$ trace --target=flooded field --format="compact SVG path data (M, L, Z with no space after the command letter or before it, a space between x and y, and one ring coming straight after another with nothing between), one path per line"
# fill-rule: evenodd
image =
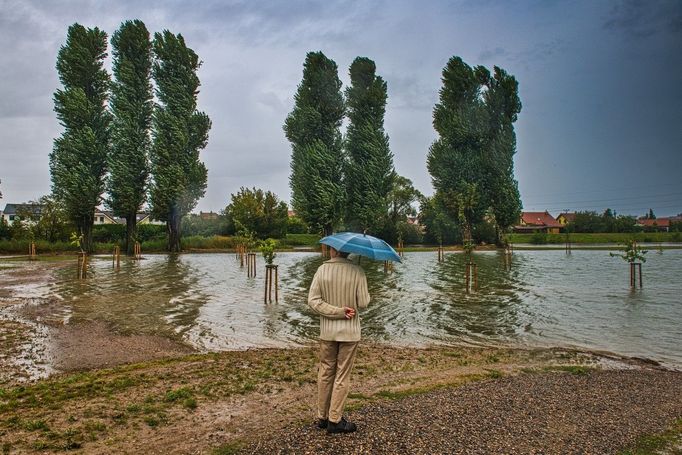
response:
M539 346L558 345L610 351L623 355L649 358L682 368L682 250L667 250L661 254L651 251L644 266L644 289L630 291L627 264L603 251L574 251L570 256L561 251L515 251L510 267L502 253L494 251L474 253L478 268L479 291L466 294L464 287L464 256L460 253L447 253L443 262L438 264L435 252L406 253L403 264L396 264L393 273L384 273L382 262L361 261L368 275L372 304L361 314L364 338L399 345L419 345L435 343L460 343ZM318 319L306 305L307 288L322 259L315 253L281 253L275 261L279 266L279 303L263 304L264 264L258 256L258 277L249 279L234 254L147 255L140 262L124 260L119 271L112 268L111 261L100 257L91 262L88 279L76 280L76 264L50 268L45 279L3 284L5 294L24 301L23 314L35 314L34 323L50 325L100 324L117 334L159 336L184 343L201 351L296 345L316 339L318 332ZM28 273L39 264L16 261L0 261L0 277L19 267ZM0 317L14 317L17 309L9 305L0 311Z

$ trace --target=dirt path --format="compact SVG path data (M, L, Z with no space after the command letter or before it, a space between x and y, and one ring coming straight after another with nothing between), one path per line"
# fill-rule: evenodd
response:
M349 435L328 435L310 425L287 428L245 448L243 453L318 454L520 454L525 453L566 454L573 453L616 454L633 443L641 435L663 432L674 421L682 416L682 373L654 371L595 371L584 374L552 373L518 376L479 382L452 389L439 390L395 401L371 404L350 414L350 418L358 424L359 432Z

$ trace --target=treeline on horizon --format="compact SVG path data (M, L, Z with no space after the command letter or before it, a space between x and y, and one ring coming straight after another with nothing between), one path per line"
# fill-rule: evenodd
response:
M396 173L384 124L388 88L371 58L357 57L349 68L351 84L343 90L336 63L321 52L308 52L303 67L303 76L295 95L295 105L282 126L292 148L290 184L296 219L283 221L287 206L270 192L242 187L223 212L221 232L267 237L286 235L289 229L324 234L343 229L364 232L382 237L390 242L418 240L433 242L503 242L505 233L519 220L521 204L513 167L516 139L513 125L521 109L517 80L501 68L470 67L458 57L451 57L443 71L439 101L433 109L433 124L439 136L424 157L436 193L427 199L414 188L410 180ZM197 226L197 222L187 217L207 188L207 170L198 155L207 143L211 120L197 108L199 56L187 46L182 36L165 30L152 36L140 20L124 21L111 38L113 80L103 66L108 50L106 32L74 23L68 30L66 43L59 50L56 67L62 87L54 93L55 110L64 130L49 156L53 193L42 202L51 202L54 224L60 217L77 231L83 250L92 251L94 212L102 201L114 214L127 220L124 243L129 252L139 237L135 215L146 205L154 218L166 223L167 251L181 251L182 219ZM424 232L407 221L418 202ZM345 135L340 131L344 118L349 122Z

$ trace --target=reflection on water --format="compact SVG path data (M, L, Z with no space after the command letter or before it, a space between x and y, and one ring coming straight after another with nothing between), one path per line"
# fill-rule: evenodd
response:
M682 250L670 250L660 255L651 255L644 267L644 289L633 292L628 288L628 266L603 251L575 251L568 256L562 251L516 251L510 269L502 252L475 252L474 259L478 266L479 291L466 294L464 279L465 256L451 252L441 264L436 259L436 253L406 253L403 264L397 264L393 273L384 274L382 263L363 260L361 264L367 274L373 303L362 313L364 338L395 343L416 344L439 342L554 344L578 346L652 358L681 366L682 354L679 344L682 339ZM55 316L68 322L103 321L118 332L161 335L183 340L202 350L238 349L253 346L285 346L317 338L319 321L305 303L312 276L323 260L315 253L284 253L278 255L280 279L280 303L264 305L264 264L259 256L257 278L248 278L233 254L148 255L143 261L123 261L119 272L112 269L110 261L94 260L88 280L76 280L70 268L55 270L51 283L31 288L32 293L62 301Z

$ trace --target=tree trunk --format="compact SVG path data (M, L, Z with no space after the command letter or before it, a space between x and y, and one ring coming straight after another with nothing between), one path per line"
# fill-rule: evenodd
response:
M333 228L331 224L329 224L324 226L324 230L325 236L328 236L333 234Z
M472 231L471 224L467 221L465 221L464 225L463 240L464 242L468 241L472 242Z
M78 226L79 232L82 236L81 245L82 250L89 254L93 253L94 249L92 233L94 220L94 212L92 216L81 218L81 224L82 225Z
M137 213L133 212L128 214L126 218L126 229L125 248L127 256L134 256L134 246L135 240L137 236L137 217L136 219Z
M178 253L181 251L180 236L180 229L181 219L180 215L177 210L178 209L172 208L167 222L168 236L168 244L167 249L169 252Z

